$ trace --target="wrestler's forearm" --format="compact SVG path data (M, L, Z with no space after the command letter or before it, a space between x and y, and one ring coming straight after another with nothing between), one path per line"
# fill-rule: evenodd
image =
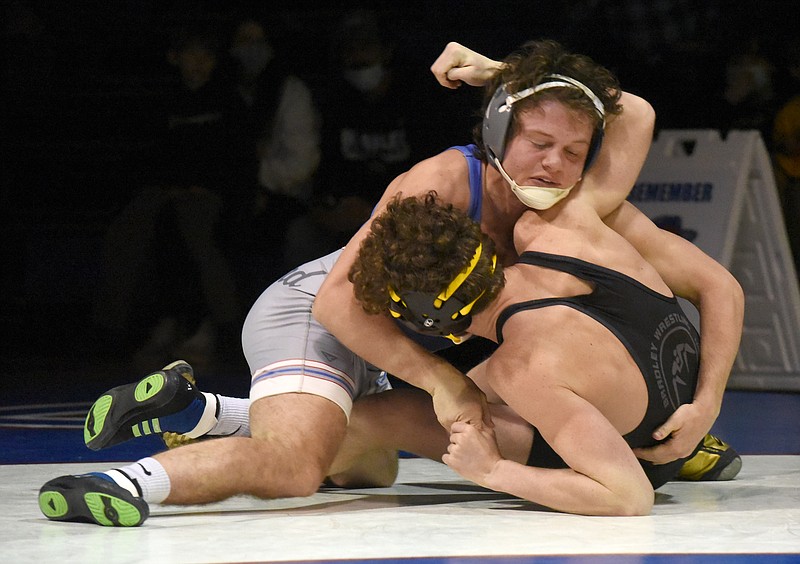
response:
M700 312L701 324L700 330L701 342L700 367L697 386L693 402L707 412L714 420L719 413L731 369L735 361L739 346L743 323L744 305L744 295L740 285L728 272L719 275L719 282L714 285L712 290L702 293L693 301Z
M603 516L629 516L650 514L654 500L653 490L643 473L641 477L617 488L610 487L571 469L553 469L529 467L509 460L499 460L483 485L495 491L502 491L510 494L559 511L576 514Z

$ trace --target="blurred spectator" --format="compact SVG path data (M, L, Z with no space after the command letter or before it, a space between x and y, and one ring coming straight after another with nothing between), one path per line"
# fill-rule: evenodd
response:
M778 62L775 75L776 89L776 96L780 107L796 96L800 95L800 37L791 37L780 43L781 47L776 55L777 62Z
M721 130L726 131L733 129L747 130L752 129L760 131L764 140L769 143L770 131L776 108L774 81L775 64L762 52L760 40L753 37L743 43L743 48L737 53L731 55L725 66L725 81L723 97Z
M777 55L780 61L776 75L781 106L776 114L771 133L771 150L776 183L781 200L787 232L792 250L797 271L800 276L800 37L791 37L782 43L782 49Z
M772 134L772 151L774 162L775 178L782 205L788 237L793 253L796 269L800 274L800 92L780 109L775 117Z
M378 199L392 179L427 154L420 125L422 103L415 93L412 81L404 80L393 60L393 48L385 28L375 12L360 10L347 14L341 21L333 38L331 70L336 74L319 87L317 93L322 115L322 158L316 180L311 211L294 221L289 229L286 248L286 264L292 267L342 246L368 218Z
M106 237L105 276L101 284L95 310L95 322L117 342L138 349L133 358L144 370L179 357L202 365L215 355L237 354L241 311L231 270L217 232L222 217L246 195L246 188L239 183L236 172L246 159L246 144L235 133L237 98L231 85L221 80L216 72L220 47L215 33L209 26L190 24L178 28L167 51L167 59L174 71L174 79L165 90L160 111L161 137L156 143L146 186L111 223Z
M245 17L236 21L231 36L229 51L232 60L237 92L243 108L238 134L248 142L253 159L242 169L245 175L243 181L253 187L254 199L240 208L238 217L231 223L233 230L228 236L236 261L237 278L243 300L247 306L265 286L284 273L283 252L287 228L290 221L305 211L312 189L312 181L320 160L319 112L314 105L310 89L292 70L291 62L271 40L270 28L275 22L266 23L256 18Z

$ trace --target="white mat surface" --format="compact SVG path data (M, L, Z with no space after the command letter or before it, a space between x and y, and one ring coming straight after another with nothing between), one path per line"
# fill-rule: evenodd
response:
M21 465L0 466L0 549L6 562L224 562L236 562L384 558L536 555L724 553L800 553L800 456L746 456L739 478L727 483L669 483L659 490L652 516L623 518L574 516L549 512L505 495L484 490L465 481L441 464L419 459L401 460L401 472L395 487L375 490L328 490L304 499L263 501L245 496L206 506L152 506L150 518L141 527L130 529L104 528L95 525L51 522L40 514L36 495L41 484L58 475L108 469L109 464Z

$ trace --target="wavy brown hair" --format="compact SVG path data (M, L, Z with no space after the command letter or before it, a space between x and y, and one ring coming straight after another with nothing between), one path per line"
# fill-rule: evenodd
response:
M503 61L505 65L484 87L484 99L481 116L485 114L486 109L495 92L501 85L506 84L510 95L543 82L547 75L559 74L573 78L587 86L603 103L607 121L611 116L621 114L623 107L618 103L622 93L618 79L606 68L598 64L587 56L569 52L558 42L552 40L528 41L518 50L511 54ZM522 112L537 106L544 100L556 100L575 110L590 116L594 128L599 124L599 118L593 103L580 90L565 87L544 90L513 105L512 110L512 124L509 128L508 139L517 132L517 116ZM474 140L480 149L479 156L485 158L481 123L475 126L473 133Z
M410 291L430 292L435 295L447 287L459 273L465 269L474 256L478 244L482 243L482 253L473 271L453 295L464 303L469 303L485 290L470 312L477 313L492 301L504 284L504 279L499 261L492 273L492 258L496 252L493 240L481 231L479 224L451 204L441 203L434 190L423 197L403 197L399 193L372 223L370 232L362 242L357 256L347 276L354 285L355 296L365 311L371 314L387 313L389 308L389 286L401 296Z

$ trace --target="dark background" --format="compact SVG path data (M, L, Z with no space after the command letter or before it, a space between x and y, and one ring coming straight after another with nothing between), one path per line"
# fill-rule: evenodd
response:
M89 313L100 269L102 239L110 219L130 200L147 165L149 106L169 71L164 56L168 33L177 21L190 17L219 22L221 29L242 11L256 11L275 23L273 38L292 59L292 68L318 92L323 92L331 27L346 9L360 6L378 8L396 47L395 57L416 88L428 89L435 137L448 145L468 142L480 98L478 89L445 90L437 85L428 68L448 41L455 40L494 58L501 58L527 39L554 38L606 65L618 75L625 89L649 99L658 113L657 128L730 128L737 118L723 102L726 61L748 50L766 58L774 64L775 104L799 92L783 71L800 17L800 3L793 1L686 0L505 2L448 1L375 3L333 2L319 9L316 3L278 1L244 2L240 0L183 2L157 0L17 1L2 3L3 55L2 78L3 94L0 215L2 264L0 385L6 399L44 380L52 390L67 389L80 377L85 387L100 390L139 375L120 375L114 349L92 330Z

